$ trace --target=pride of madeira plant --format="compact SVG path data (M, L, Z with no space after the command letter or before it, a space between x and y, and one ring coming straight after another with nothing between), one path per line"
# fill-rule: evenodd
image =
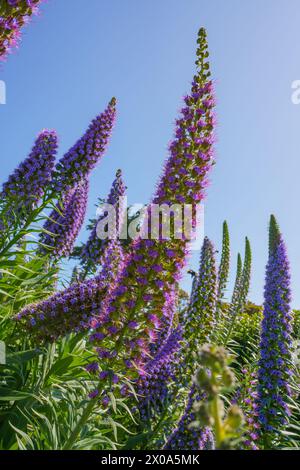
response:
M293 349L299 330L292 321L289 265L283 238L273 215L270 224L270 241L263 309L248 302L252 262L250 242L246 237L244 261L239 254L233 294L229 292L231 246L228 225L224 222L221 256L209 238L205 237L190 296L179 287L187 262L190 246L188 237L164 236L161 223L156 238L152 237L145 219L135 240L125 241L119 236L126 214L121 202L126 190L121 170L117 170L109 195L101 199L117 210L116 227L106 240L98 239L98 228L106 216L102 212L91 226L86 242L76 246L76 240L85 218L91 172L104 155L109 142L116 117L116 99L112 98L105 110L93 120L85 133L57 163L58 141L55 130L43 130L38 136L31 152L2 185L0 207L0 340L6 347L6 359L1 348L0 381L0 449L18 450L75 449L169 449L173 450L298 448L300 441L299 369ZM192 227L197 228L196 205L204 199L210 171L214 164L215 118L214 88L210 70L206 31L201 27L197 38L196 71L177 120L167 159L153 197L145 211L151 221L153 204L163 205L171 210L173 204L192 206ZM18 38L20 28L41 2L20 0L0 2L0 57L6 56ZM63 267L72 258L73 276L67 282Z

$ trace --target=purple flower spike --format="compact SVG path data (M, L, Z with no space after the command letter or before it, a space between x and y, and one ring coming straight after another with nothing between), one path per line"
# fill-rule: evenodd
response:
M118 241L111 241L105 251L101 264L101 271L96 277L82 282L75 283L63 291L57 292L48 298L39 303L26 306L14 319L27 330L36 338L38 342L52 341L73 331L78 331L98 327L98 331L93 332L89 339L97 345L105 338L105 334L100 331L100 326L107 315L107 300L112 290L116 285L118 281L119 271L122 267L123 263L123 251Z
M0 62L5 60L7 56L14 48L18 46L21 36L21 29L28 21L31 16L37 13L39 6L43 0L1 0L1 4L4 3L0 18Z
M261 329L260 352L258 375L257 398L256 402L259 422L262 434L261 440L264 446L268 448L272 446L272 441L278 432L288 421L289 410L288 405L288 399L290 395L291 373L291 354L292 348L291 329L291 306L290 267L285 244L274 216L270 217L269 258L266 270L266 279L264 295L264 309Z
M57 164L54 185L55 190L60 191L65 191L86 177L96 165L102 157L107 147L115 120L116 112L116 99L112 98L105 111L94 119L86 132L68 152L64 156Z
M116 371L122 371L125 359L136 363L138 358L140 370L148 360L149 346L156 334L149 326L148 314L154 314L160 319L165 301L165 296L179 280L184 266L189 246L186 236L179 239L173 234L167 239L160 232L155 239L149 231L150 224L146 223L141 228L142 234L147 236L138 238L133 242L132 251L126 259L124 268L120 277L120 285L127 287L125 295L117 288L112 294L109 308L113 313L108 316L107 324L100 330L110 338L110 327L116 320L116 311L122 325L111 344L115 344L122 337L129 320L133 318L139 325L138 330L145 340L145 347L137 352L135 348L127 348L125 342L120 341L120 346L114 364ZM214 162L213 156L214 114L213 88L207 58L207 43L205 30L201 29L199 34L196 65L198 69L193 81L191 93L188 97L180 119L177 121L174 138L169 149L170 154L165 164L163 173L152 201L155 204L170 206L178 202L191 205L195 211L197 202L204 198L208 174ZM132 368L126 372L128 378L137 378L137 368ZM135 329L126 332L129 341L135 337ZM198 113L199 109L203 110L201 127L197 125L199 118ZM148 221L151 217L152 203L148 208ZM194 182L193 188L186 184L189 180ZM192 225L196 226L196 217L192 217ZM144 299L153 294L152 301ZM201 168L201 174L197 173L196 168ZM178 170L185 169L184 175ZM159 321L154 327L159 328ZM132 370L133 377L129 377ZM146 240L148 234L150 239Z
M170 383L176 380L176 356L180 348L180 343L182 339L181 328L176 328L169 334L152 359L147 362L145 366L145 375L139 379L137 391L139 398L138 410L143 421L148 421L156 415L164 410L167 402L172 403L174 397L172 390L169 386Z
M36 205L43 195L51 180L54 166L58 143L56 132L49 130L43 130L38 136L30 154L14 171L9 177L7 182L3 184L1 195L2 198L6 198L12 202L14 210L20 213L20 211L29 211Z
M58 203L56 207L51 213L44 226L45 231L40 234L40 242L43 246L40 247L40 252L45 254L48 252L52 257L57 259L69 256L72 250L80 230L83 224L86 212L88 197L89 182L86 178L78 184L72 189L67 192L63 197L62 204Z

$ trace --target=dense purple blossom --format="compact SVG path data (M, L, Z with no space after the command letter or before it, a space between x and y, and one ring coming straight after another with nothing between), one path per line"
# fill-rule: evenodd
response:
M150 349L151 355L154 355L164 343L174 329L174 317L176 312L178 301L178 294L177 290L176 285L171 287L170 292L165 292L165 301L162 310L162 314L159 320L159 329L156 341L150 344ZM152 295L147 295L149 296L144 296L143 300L152 301Z
M242 379L240 387L237 389L236 394L235 403L240 403L242 408L246 423L244 437L242 442L243 448L251 450L258 450L258 443L260 425L258 421L257 386L257 372L252 370L252 372L245 368L242 371Z
M204 439L207 448L213 447L213 438L211 433L208 434L206 428L204 429L197 427L193 427L189 426L196 420L196 416L193 410L193 405L195 401L199 401L201 398L198 391L196 389L194 385L190 391L187 404L184 412L176 428L169 438L164 448L166 450L199 450L199 443L204 443Z
M128 258L120 277L119 285L113 293L110 304L108 321L100 326L99 333L104 334L107 347L118 351L115 360L107 364L108 368L126 372L127 377L135 378L139 375L143 374L149 351L149 345L157 335L166 293L170 292L174 284L180 278L188 250L188 240L183 236L181 240L172 236L167 240L160 233L157 239L138 238L132 244L132 254ZM207 182L207 176L213 164L214 120L213 86L211 82L207 55L206 33L202 28L199 35L197 55L197 64L199 71L193 80L191 94L185 97L185 105L182 110L181 116L176 122L175 138L170 145L170 156L165 165L163 174L153 199L153 203L170 205L188 203L195 209L195 204L203 199ZM128 330L128 324L133 319L139 323L138 330ZM137 335L145 340L143 346L137 346L135 342ZM152 295L152 300L145 301L145 295ZM148 233L148 226L143 228L143 233ZM102 342L96 342L94 346L100 346ZM193 224L197 223L194 217ZM124 364L130 367L125 369ZM127 341L123 341L126 335Z
M13 205L13 210L17 212L30 210L35 206L43 195L46 188L51 180L57 149L57 136L55 131L43 130L38 136L30 154L14 171L9 177L7 182L4 183L2 188L1 197L9 200Z
M56 171L54 185L55 190L60 191L64 191L78 183L84 178L88 176L91 171L102 157L107 147L115 120L116 112L116 99L112 98L105 111L95 118L91 123L87 131L67 153L61 158L56 167Z
M74 283L65 290L56 293L41 302L27 306L17 315L16 320L31 334L41 341L51 341L70 332L88 328L93 328L98 325L102 318L102 313L106 305L105 300L117 282L119 270L123 262L123 252L119 242L115 240L110 242L105 251L101 264L102 267L100 273L92 279L87 280L83 282Z
M51 257L58 259L62 257L66 257L70 255L79 232L83 224L87 208L89 184L88 180L84 179L73 188L67 191L63 197L62 201L58 203L49 216L43 227L44 231L40 235L40 252L45 254L50 253Z
M140 396L139 403L139 409L143 419L149 419L158 412L162 411L167 398L170 398L170 389L168 386L175 379L176 367L176 356L181 347L182 333L180 326L174 327L174 316L176 312L178 295L175 285L170 292L165 294L165 302L163 308L161 319L157 318L159 329L152 343L150 343L150 354L144 368L145 374L141 375L138 380L138 392ZM152 296L147 295L145 300L152 301ZM137 340L141 345L145 344L144 339Z
M144 369L145 373L138 381L137 392L139 396L139 402L138 407L142 420L149 420L157 414L161 413L172 401L173 396L170 386L172 382L176 380L175 372L176 374L175 361L176 355L180 348L180 343L182 339L181 327L177 327L170 332L152 359L147 362Z
M117 238L122 227L124 212L124 208L121 203L123 199L119 199L125 196L126 187L123 180L121 170L118 170L110 192L105 203L111 205L115 208L116 214L116 226L113 230L113 233L109 233L109 237L104 240L97 237L97 224L105 218L106 214L101 214L93 228L86 244L84 245L81 256L84 264L88 262L98 263L109 240L113 238Z
M0 62L6 59L7 56L19 43L21 35L21 29L29 20L33 14L37 13L39 5L41 4L43 0L1 0L0 32Z
M198 445L198 449L201 450L213 450L214 448L214 437L212 432L210 428L208 427L205 428L201 430Z
M263 318L261 327L260 354L258 374L257 400L258 416L265 445L270 445L270 439L274 438L279 429L287 423L289 413L288 402L292 372L291 367L291 310L290 267L285 244L274 217L272 215L270 225L269 259L266 269L266 278L264 296L264 307Z

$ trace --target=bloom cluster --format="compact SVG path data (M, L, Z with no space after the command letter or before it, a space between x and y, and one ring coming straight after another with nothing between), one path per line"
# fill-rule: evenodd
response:
M187 405L185 409L184 413L179 422L176 428L171 435L168 440L164 448L166 450L199 450L199 442L202 443L205 438L203 434L204 429L191 427L192 423L196 420L196 415L193 410L194 402L199 401L203 398L197 391L194 385L191 389L188 399ZM209 441L205 440L205 445L209 447L210 446ZM209 439L212 439L212 435L209 433Z
M20 213L20 211L27 211L33 208L44 194L45 189L51 180L57 149L57 136L55 131L44 130L38 136L30 154L14 171L9 177L7 182L4 183L2 188L1 197L13 202L14 210Z
M124 208L120 205L121 198L125 196L126 187L123 180L121 170L117 170L116 177L112 185L111 190L107 198L106 203L110 205L115 209L116 217L114 231L114 233L110 233L108 238L104 240L97 237L97 226L99 222L105 218L105 213L100 216L92 230L89 238L82 250L81 256L83 265L89 262L97 264L101 258L103 251L109 240L117 237L122 227L123 216Z
M40 252L44 254L50 253L51 257L58 259L62 257L67 257L71 252L79 232L83 224L86 212L88 197L89 183L87 179L84 179L73 188L68 190L63 197L62 201L57 203L56 207L52 211L44 225L43 230L40 235Z
M258 375L257 400L259 421L261 426L264 442L269 441L276 437L278 428L284 426L287 422L289 414L288 401L292 373L291 366L291 325L292 319L290 306L291 300L290 277L290 268L285 245L274 216L270 223L270 235L269 258L266 270L266 278L264 296L264 309L261 330L260 353Z
M21 323L26 330L39 341L52 341L70 332L93 327L101 320L101 314L106 297L117 281L119 270L123 262L123 251L118 241L112 241L107 247L103 256L101 272L94 278L78 283L74 283L69 287L63 291L56 293L39 303L27 306L16 316L16 320Z
M244 414L246 423L245 430L245 435L243 441L243 447L247 449L254 450L258 450L257 442L259 438L259 430L260 426L258 421L257 404L257 375L256 371L251 371L245 368L242 371L243 377L242 384L238 392L244 391L245 396L239 397L238 401L240 401Z
M160 413L172 402L172 394L170 388L172 381L176 380L175 373L175 357L180 348L180 343L182 339L181 327L177 327L170 333L153 358L146 363L144 376L140 377L137 384L137 391L139 398L139 402L138 407L142 420L148 420Z
M160 321L160 328L157 334L157 340L150 344L150 350L152 357L158 351L168 338L174 329L174 316L177 308L178 300L178 292L176 286L172 286L170 291L165 293L165 301L162 310L162 315Z
M41 4L43 0L2 0L0 8L0 61L4 60L14 47L18 45L21 35L21 29L29 20L33 14L37 13L39 5Z
M75 144L60 160L56 166L56 171L54 177L54 189L57 191L64 191L78 183L89 174L104 154L110 138L115 120L116 112L116 99L112 98L104 112L95 118L91 123L87 131Z
M108 320L100 326L98 334L105 339L106 348L115 350L116 354L114 361L106 361L105 366L109 370L125 373L127 377L134 378L143 374L149 351L149 345L154 342L161 325L161 318L165 297L180 277L188 249L187 239L164 239L160 236L158 240L139 238L133 242L132 251L125 264L118 286L113 293L109 308ZM185 106L182 110L182 115L176 122L175 138L170 145L170 156L166 163L162 177L153 200L154 204L165 204L169 206L175 203L190 204L194 207L196 203L202 200L207 183L207 175L213 163L213 145L214 113L213 86L210 77L205 29L201 29L199 34L197 56L198 74L193 78L191 95L185 97ZM95 347L101 346L101 340L96 340Z
M199 439L198 448L200 450L213 450L214 448L214 439L213 434L210 428L208 427L207 427L202 430L201 431L201 435Z

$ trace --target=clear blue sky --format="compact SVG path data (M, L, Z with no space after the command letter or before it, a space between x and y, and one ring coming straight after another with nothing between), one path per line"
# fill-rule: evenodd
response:
M116 169L122 167L127 184L130 202L148 202L162 166L182 95L187 91L193 74L196 35L200 26L207 27L213 75L217 82L218 122L217 164L213 172L206 205L206 234L220 246L222 221L226 218L230 228L234 262L238 250L243 250L244 236L248 235L252 243L254 270L250 297L257 303L262 299L267 248L267 226L270 213L276 214L287 243L292 267L294 307L300 307L300 255L299 244L300 106L291 104L291 82L300 78L300 0L88 0L48 0L42 9L41 15L25 30L20 50L12 55L0 72L0 78L7 84L7 104L0 107L1 179L5 179L19 161L28 153L35 135L43 128L56 128L60 137L60 155L70 147L86 128L91 118L102 110L112 95L118 98L118 121L108 153L93 174L89 203L89 216L93 216L96 198L107 193ZM190 264L196 268L198 260L194 254Z

